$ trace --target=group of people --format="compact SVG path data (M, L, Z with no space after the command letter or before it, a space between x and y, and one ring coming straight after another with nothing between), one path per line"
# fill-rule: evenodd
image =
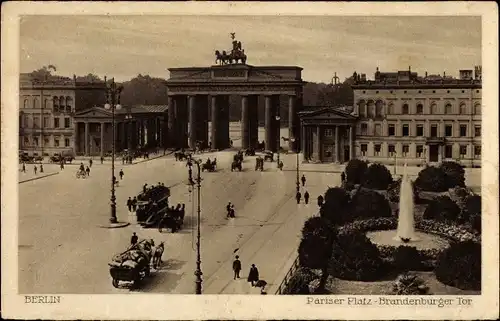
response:
M297 204L300 204L302 197L302 193L301 195L300 191L298 186L297 189L296 198ZM306 190L304 193L303 198L304 196L304 203L308 205L309 201L310 196L308 191ZM305 187L306 182L306 178L305 175L302 175L301 179L302 187Z
M26 173L26 164L24 161L22 164L21 172ZM34 164L34 174L36 175L38 173L38 169L37 164ZM43 173L44 171L43 165L41 162L39 165L40 173Z
M235 215L234 204L233 204L230 202L229 202L226 207L227 214L227 218L235 218Z
M260 286L261 288L261 294L266 294L265 289L265 285L268 283L260 279L259 273L258 269L255 264L251 264L251 265L247 279L248 282L251 283L251 286ZM242 264L240 260L238 255L236 255L232 266L234 274L233 279L235 280L240 278L240 273L242 269Z

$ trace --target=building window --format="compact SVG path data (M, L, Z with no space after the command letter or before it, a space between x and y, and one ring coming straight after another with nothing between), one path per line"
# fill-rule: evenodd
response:
M481 126L477 126L476 124L475 128L475 132L474 130L475 134L475 137L480 137L481 135Z
M39 104L38 99L36 98L34 98L33 103L33 107L34 109L38 109L40 107Z
M395 145L388 145L388 149L389 155L390 157L394 157L396 153L395 149Z
M430 107L430 113L433 114L438 114L438 108L436 103L432 103Z
M462 103L459 108L460 115L461 114L463 115L467 114L467 108L465 103Z
M445 136L447 137L451 137L452 135L452 130L453 126L451 125L446 125L445 128Z
M53 99L53 111L55 112L59 112L59 98L56 96L54 96Z
M65 138L65 147L70 147L70 139L69 138Z
M408 124L404 124L402 127L402 136L409 136L409 126Z
M60 128L60 119L58 118L54 118L54 128Z
M383 102L381 101L377 101L376 104L376 116L379 117L383 117Z
M72 97L67 96L66 99L66 111L67 113L71 113L72 109Z
M325 137L331 137L333 136L332 129L325 129L324 133Z
M40 128L40 118L38 116L34 116L36 117L33 117L33 128Z
M394 124L390 124L388 128L388 136L395 136L395 126Z
M460 145L459 149L460 153L460 158L463 159L466 157L467 153L467 146L465 145Z
M408 104L404 104L402 107L402 114L409 114L409 108Z
M422 125L417 125L416 128L416 136L420 137L424 136L424 126Z
M59 139L54 139L54 147L60 147L60 143Z
M467 125L463 124L461 125L460 126L460 137L466 137L467 135Z
M50 142L49 138L44 138L44 146L49 147Z
M452 145L446 145L445 148L445 158L451 159L452 157Z
M479 115L481 114L481 106L480 104L476 104L475 106L474 104L474 114Z
M402 148L402 153L403 157L407 157L409 152L409 145L403 145Z
M393 103L390 103L388 106L388 114L395 114L394 107Z
M364 100L362 100L358 103L359 107L359 112L361 116L366 117L366 104Z
M68 117L64 118L64 128L70 128L70 119L71 118Z
M438 137L438 126L436 125L431 125L431 135L429 136L434 137Z
M474 158L479 159L477 158L481 158L481 146L474 146Z
M29 108L29 103L28 99L24 99L23 106L23 108Z
M49 100L46 98L45 100L44 98L44 103L43 108L47 108L49 104Z
M381 146L380 144L376 144L374 147L375 156L380 156Z
M418 158L422 158L424 155L423 156L424 147L421 145L417 145L416 148L416 154Z
M29 146L30 145L29 140L29 138L28 137L24 137L24 146Z
M331 158L332 156L333 150L333 146L331 145L327 145L325 149L325 157L327 158ZM69 143L69 138L68 140L68 145Z
M59 98L59 107L61 112L64 112L65 106L65 97L61 96Z
M367 116L370 117L375 117L376 115L376 107L373 101L369 101L368 103L367 112Z
M36 147L40 146L39 145L39 138L37 137L33 137L33 145Z
M449 103L448 102L445 106L445 114L452 114L452 105Z
M361 135L367 135L367 130L368 132L367 127L368 127L366 123L362 123L361 126Z
M50 122L49 117L44 117L43 122L44 129L45 128L50 128Z
M423 106L422 104L418 104L416 108L417 108L416 111L417 114L423 114Z
M375 136L382 136L382 134L381 125L379 124L375 124Z
M361 144L361 154L362 156L366 156L367 152L367 144Z

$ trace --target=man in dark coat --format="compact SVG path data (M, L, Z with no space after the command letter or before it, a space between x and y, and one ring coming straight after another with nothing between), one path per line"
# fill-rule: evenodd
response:
M127 205L129 212L132 212L132 200L130 196L127 201Z
M100 159L101 163L102 164L103 164L104 158L102 155Z
M132 205L132 209L135 213L137 209L137 198L135 195L134 197L131 204Z
M300 204L301 197L301 193L298 191L297 190L296 196L297 204Z
M122 181L124 174L123 169L121 169L119 173L120 178Z
M317 199L318 206L321 207L323 205L324 199L322 195L319 195Z
M86 170L87 177L88 176L90 176L90 169L87 165Z
M138 237L134 231L133 234L131 238L131 245L135 245L138 241Z
M231 204L232 206L231 202L229 202L226 207L227 213L227 217L230 217L231 211Z
M93 161L91 158L89 161L89 166L92 167Z
M254 263L253 265L251 266L247 280L247 281L252 283L251 284L253 287L255 284L259 279L259 273L257 268Z
M238 255L236 255L235 260L234 259L233 263L234 279L239 278L240 278L240 272L242 268L241 266L241 262Z
M306 180L305 175L302 175L301 179L302 185L303 186L305 186Z
M344 183L346 178L345 174L343 171L341 174L341 182Z
M309 198L310 196L307 190L304 194L305 205L306 204L308 204Z

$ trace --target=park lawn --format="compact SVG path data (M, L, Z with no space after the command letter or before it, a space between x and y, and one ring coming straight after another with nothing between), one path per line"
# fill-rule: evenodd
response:
M370 282L352 281L330 278L327 284L327 288L332 294L341 295L392 295L392 285L395 281L395 276L394 279ZM438 295L481 295L480 291L463 290L443 284L437 280L433 272L414 272L425 281L425 283L429 288L429 294Z

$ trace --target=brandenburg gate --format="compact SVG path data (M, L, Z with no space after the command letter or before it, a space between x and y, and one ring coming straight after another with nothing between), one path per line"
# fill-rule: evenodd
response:
M189 147L194 148L197 142L210 142L213 149L224 149L230 147L229 128L229 95L241 95L241 129L242 149L257 148L258 142L258 95L265 95L265 148L272 151L277 151L281 118L279 113L280 95L288 95L288 116L289 138L295 138L295 142L289 140L290 150L296 151L300 145L300 134L298 113L302 105L302 98L303 82L301 76L302 68L294 66L252 66L246 64L246 56L240 42L235 41L232 33L233 43L233 48L229 53L216 51L216 62L220 64L206 67L169 68L170 77L167 81L168 95L168 123L167 127L170 147L181 148ZM209 111L211 121L210 140L208 130Z

